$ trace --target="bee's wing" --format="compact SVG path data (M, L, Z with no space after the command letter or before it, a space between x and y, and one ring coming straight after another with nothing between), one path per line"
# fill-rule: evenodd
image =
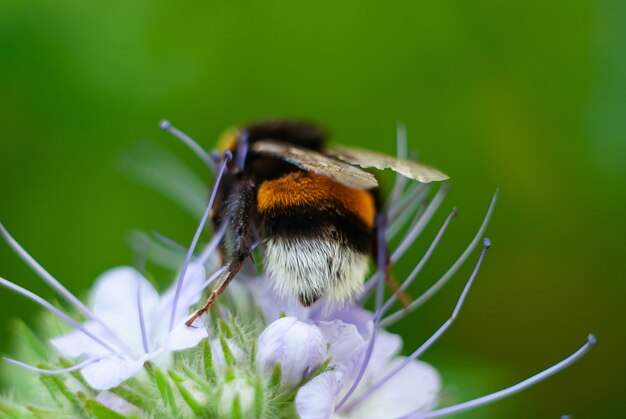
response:
M448 176L434 168L408 160L403 160L380 153L363 149L340 146L337 147L324 149L326 154L350 164L357 165L364 168L374 168L383 170L388 168L408 178L416 180L422 183L428 183L434 181L440 181L448 179Z
M319 152L287 144L268 141L258 141L251 144L251 149L258 154L274 157L283 160L296 166L304 170L328 177L340 183L352 188L359 189L369 189L379 186L376 178L371 174L345 163L325 155Z

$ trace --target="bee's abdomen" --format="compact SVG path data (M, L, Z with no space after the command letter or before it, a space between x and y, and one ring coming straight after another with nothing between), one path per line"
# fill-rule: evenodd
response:
M275 180L263 182L259 187L257 199L257 209L261 219L261 228L266 247L265 258L266 266L273 279L275 288L283 295L297 297L305 305L309 305L326 294L332 302L343 304L360 290L368 268L368 262L372 253L375 206L373 196L369 191L352 189L321 176L305 172L293 172Z
M333 239L351 247L360 252L370 254L371 250L375 208L374 198L369 191L353 189L340 184L326 177L306 172L299 171L284 175L278 179L264 182L259 186L257 201L257 209L262 219L263 234L267 237L318 238Z
M257 200L258 212L262 214L296 208L333 209L337 212L349 217L354 217L370 228L374 227L375 203L371 192L366 190L353 189L334 181L327 177L307 172L297 171L286 174L278 179L262 182L259 187Z

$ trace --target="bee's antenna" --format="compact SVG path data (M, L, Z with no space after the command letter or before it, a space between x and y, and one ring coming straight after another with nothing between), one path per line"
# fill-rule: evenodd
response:
M243 171L245 166L245 163L247 155L249 142L249 135L248 131L244 130L239 133L237 142L238 146L237 148L236 165L237 169L239 173Z
M217 167L215 162L213 158L196 142L190 137L172 125L170 121L165 119L160 122L159 126L162 130L167 132L171 134L188 146L211 170L215 174Z

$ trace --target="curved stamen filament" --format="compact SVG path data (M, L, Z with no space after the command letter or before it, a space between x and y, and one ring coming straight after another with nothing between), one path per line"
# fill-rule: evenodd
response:
M88 318L98 323L106 332L111 337L125 350L130 351L128 347L111 328L96 316L94 312L76 297L45 269L13 238L5 227L0 222L0 235L4 238L7 243L26 264L47 284L52 288L65 300L79 312Z
M395 323L421 306L439 291L451 278L460 268L478 244L486 229L494 209L498 194L498 190L496 190L484 219L479 229L473 239L465 250L449 270L434 284L424 293L405 308L394 313L388 316L381 321L381 326L386 327Z
M119 355L119 352L112 347L107 343L91 332L83 326L44 299L30 291L15 284L1 277L0 278L0 285L5 287L15 292L24 296L50 311L58 317L102 346L113 354Z
M397 294L406 290L421 271L431 256L446 230L452 218L456 216L458 210L454 209L453 210L446 219L436 236L422 258L396 292L392 294L390 298L384 304L379 314L381 317L390 308L397 299Z
M217 191L228 162L232 157L231 151L224 152L224 154L217 178L214 183L213 189L207 206L200 223L195 233L191 244L188 251L178 279L170 318L169 331L173 329L175 321L175 314L177 309L178 301L182 288L186 272L201 234L207 221L216 196Z
M402 362L364 392L346 407L345 411L349 412L380 388L401 370L420 356L435 343L452 324L457 317L483 261L486 251L490 246L490 241L485 238L483 250L475 267L461 294L461 295L449 319L423 344L409 356L405 358Z
M224 220L209 242L201 254L198 258L198 263L205 264L211 256L223 238L227 229L228 224L229 224L228 220Z
M407 133L406 126L399 122L396 127L397 159L406 159L407 153ZM396 172L396 175L394 185L388 201L389 209L393 206L401 195L403 189L408 179L400 174Z
M375 305L377 314L382 307L385 280L387 275L387 246L385 236L385 228L386 222L384 214L380 213L376 215L377 235L377 264L378 268ZM354 392L360 383L371 358L376 339L378 333L380 317L374 314L372 334L369 341L364 358L358 373L352 385L335 407L335 411L338 411L348 400Z
M448 407L435 410L430 412L418 413L406 416L400 419L422 419L439 417L465 411L497 401L522 391L565 369L573 364L585 355L596 343L596 339L594 335L590 333L586 343L575 352L565 359L533 376L530 377L512 386L479 398Z
M416 188L407 193L409 197L404 204L400 202L389 211L388 219L392 220L387 231L387 239L389 240L395 237L410 218L413 217L413 220L408 228L411 229L423 214L425 206L427 202L426 196L430 189L427 185L418 184Z
M167 120L162 120L160 123L160 128L165 131L173 135L178 139L189 147L207 166L214 174L216 170L216 164L208 153L196 142L190 137L186 134L175 127Z
M10 363L21 367L31 371L43 374L50 375L59 375L79 370L88 365L103 359L107 357L97 357L88 359L71 367L60 369L52 370L35 367L17 360L3 356L3 360Z
M390 259L392 264L393 263L397 262L402 255L407 251L431 219L444 199L448 191L448 187L444 184L433 198L419 220L409 231L405 236L403 240L392 254Z
M137 305L138 315L141 333L142 343L145 354L149 353L149 347L147 334L145 321L144 317L143 306L141 296L141 287L142 283L139 281L137 284Z

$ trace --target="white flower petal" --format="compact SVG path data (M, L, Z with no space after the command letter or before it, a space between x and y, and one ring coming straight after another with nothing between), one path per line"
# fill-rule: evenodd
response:
M179 295L177 308L177 313L180 311L184 313L180 317L187 316L189 307L197 303L202 295L203 287L206 278L206 271L203 265L193 262L188 265L185 275L182 288ZM178 279L177 277L172 285L163 295L163 300L171 304L176 291Z
M269 325L260 336L257 341L256 361L258 366L266 372L267 376L270 376L275 364L280 362L281 368L281 385L286 388L295 386L317 369L324 361L326 357L326 342L319 328L302 322L293 317L286 317L277 320Z
M147 355L137 360L131 361L122 359L118 357L110 357L88 365L81 369L81 373L89 385L96 390L107 390L113 388L140 371L146 361L153 356Z
M382 329L380 329L377 334L371 358L365 373L369 376L376 376L380 374L380 371L384 370L392 360L400 351L402 347L402 340L400 336L395 334L390 333Z
M362 336L367 339L371 333L373 317L373 313L362 308L362 307L355 305L349 305L343 309L332 313L327 320L341 320L342 322L355 325ZM318 320L324 320L323 318Z
M138 354L143 352L138 306L138 286L140 294L143 315L148 327L151 318L159 303L159 295L152 285L135 269L128 267L118 267L101 274L96 281L92 295L93 311L97 317L119 336L124 343L133 350L136 350Z
M328 345L328 353L332 358L332 365L337 369L341 370L346 376L354 376L362 361L363 354L365 353L367 347L367 343L363 338L355 325L336 320L331 322L320 322L318 326L322 333Z
M164 348L171 351L179 351L197 346L202 340L208 336L206 328L202 325L198 327L188 327L183 321L168 334L164 344Z
M430 365L420 361L412 361L361 403L348 413L340 412L342 417L358 419L377 419L385 417L393 418L402 417L414 411L426 411L431 409L435 404L441 388L441 379L436 370ZM405 359L404 357L399 357L390 363L381 371L379 376L370 376L366 385L359 388L366 388L373 384Z
M296 396L295 402L297 412L301 419L328 419L333 415L337 394L341 386L342 376L340 372L334 371L329 371L321 374L300 388Z
M75 330L66 334L51 339L50 342L56 349L64 355L72 358L76 358L85 355L92 358L111 354L108 350L88 336L79 330ZM116 346L106 333L101 329L103 328L94 322L87 322L84 326L87 330L95 335L100 337L112 346Z
M195 305L199 300L202 295L204 283L206 279L206 269L200 264L194 263L190 263L187 269L180 294L177 301L176 312L174 315L174 324L178 324L183 319L187 317L191 306ZM156 345L160 345L164 340L169 332L169 327L171 320L178 279L177 277L173 284L163 295L157 309L156 309L151 323L150 334Z

